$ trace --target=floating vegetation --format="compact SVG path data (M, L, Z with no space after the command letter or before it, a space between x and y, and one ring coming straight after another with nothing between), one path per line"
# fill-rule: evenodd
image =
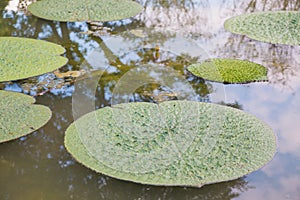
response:
M159 104L141 102L118 104L112 107L106 107L87 114L77 120L67 128L65 138L65 146L75 159L84 165L96 171L116 178L145 184L162 185L191 186L199 187L206 184L235 179L259 169L273 158L276 148L276 142L274 133L267 125L253 116L234 108L213 104L189 101L166 101Z
M300 45L300 12L292 11L272 11L270 12L259 12L247 14L243 14L229 19L225 22L225 29L233 33L245 35L253 39L260 41L276 44Z
M23 94L11 92L0 90L0 143L15 139L26 135L33 132L38 129L44 125L49 121L51 117L51 113L50 109L44 106L40 105L33 105L35 101L33 97Z
M0 37L0 82L16 80L23 79L43 74L57 69L61 67L67 63L68 59L64 57L59 56L65 52L65 50L62 46L52 43L40 40L24 38L12 37Z
M231 59L212 59L202 63L193 64L188 67L188 70L194 75L202 78L206 80L228 83L244 83L258 81L268 81L267 74L267 69L263 66L259 64L248 61L243 60Z
M28 10L34 15L41 18L51 20L67 22L86 21L112 21L125 19L136 15L142 11L142 6L134 1L126 0L84 0L86 1L78 0L63 0L65 1L57 0L42 0L44 1L39 1L28 6Z

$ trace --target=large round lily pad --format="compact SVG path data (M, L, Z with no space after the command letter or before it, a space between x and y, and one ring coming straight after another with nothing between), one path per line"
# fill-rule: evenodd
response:
M276 44L300 45L300 12L294 11L273 11L271 12L260 12L240 15L229 19L225 22L225 29L231 32L238 34L246 35L251 38L260 41Z
M268 81L267 74L267 68L259 64L244 60L230 59L212 59L202 63L193 64L188 66L188 70L194 75L200 77L204 79L218 82L233 83L244 83L256 81Z
M75 159L84 165L96 171L116 178L145 184L189 186L201 186L205 184L230 180L238 178L260 168L273 158L276 148L275 134L268 126L253 116L234 108L213 104L189 101L168 101L160 104L146 103L142 102L136 103L119 104L112 107L106 107L87 114L83 116L70 125L66 131L65 140L65 146Z
M131 17L137 15L142 10L142 6L139 4L130 0L62 0L42 0L44 1L39 1L28 6L28 10L34 15L38 17L50 20L69 22L80 21L112 21L119 20Z
M0 82L7 81L22 79L39 75L49 72L53 71L66 64L68 60L66 57L59 56L65 52L65 50L62 46L52 43L44 41L33 39L22 38L14 37L0 37Z
M15 139L26 135L38 129L44 125L50 120L51 116L51 110L45 106L39 105L32 105L36 101L33 97L23 94L12 92L4 91L0 90L0 143Z

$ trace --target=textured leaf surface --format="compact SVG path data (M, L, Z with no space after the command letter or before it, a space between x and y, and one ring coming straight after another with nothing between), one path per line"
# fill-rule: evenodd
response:
M39 40L23 38L11 37L0 37L0 82L7 81L22 79L43 74L49 72L53 71L61 67L67 63L67 59L59 55L65 52L64 48L58 45L48 42Z
M251 38L260 41L276 44L300 45L300 12L292 11L275 11L271 12L262 12L247 14L245 14L228 19L225 23L225 29L231 32L238 34L246 35Z
M260 168L273 158L276 148L274 132L262 122L253 116L236 109L214 104L186 101L168 101L160 104L144 103L136 103L120 104L113 107L106 107L85 115L77 120L67 128L65 139L65 146L74 158L86 166L98 172L117 178L146 184L163 185L198 186L205 184L235 179Z
M63 0L65 1L57 0L43 0L29 5L28 10L34 15L38 17L50 20L70 22L79 21L112 21L119 20L131 17L137 15L142 10L142 6L135 2L128 0Z
M267 81L267 69L263 66L249 61L232 59L212 59L203 63L193 64L188 67L189 71L196 76L200 77L204 79L218 82L235 83L243 83L257 81Z
M38 129L48 122L51 117L51 113L50 109L44 106L40 105L33 105L35 99L30 96L18 93L13 92L9 92L0 90L0 142L3 142L15 139L26 135Z

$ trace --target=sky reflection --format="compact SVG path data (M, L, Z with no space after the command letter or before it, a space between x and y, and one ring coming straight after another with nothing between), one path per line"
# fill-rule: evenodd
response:
M37 98L37 102L48 106L53 110L53 118L46 126L25 138L0 145L0 199L152 199L244 199L248 200L257 199L299 199L300 193L300 67L300 46L273 45L259 42L245 37L232 34L224 30L223 23L229 17L246 12L269 10L300 10L300 0L268 0L264 1L246 0L215 0L211 1L187 0L179 1L139 0L145 7L144 11L135 18L103 24L113 30L104 35L83 34L92 29L90 24L84 22L72 23L60 23L38 19L32 16L14 12L15 4L3 11L0 21L0 36L15 36L36 38L54 42L63 45L67 50L66 56L71 61L61 71L85 69L91 71L99 69L103 77L94 92L83 87L80 91L95 102L97 108L110 105L113 98L115 85L128 72L137 72L129 65L148 61L161 67L153 58L153 50L158 45L163 52L161 61L183 62L172 68L188 81L196 95L198 101L203 100L212 102L237 103L246 111L258 117L272 127L278 138L278 152L273 160L260 170L240 179L218 184L209 185L199 189L192 188L160 187L147 186L120 181L94 172L77 163L64 149L63 138L66 127L73 121L71 96L77 90L73 87L64 88L65 94L60 90L55 90ZM269 82L240 85L226 85L208 82L196 78L185 72L186 62L194 62L217 57L227 57L250 60L265 65L269 70ZM162 92L166 88L156 85L150 85L141 89L155 93ZM21 92L20 82L5 85L5 89ZM132 95L136 101L155 101L136 92ZM147 37L140 37L131 30L140 30ZM1 2L2 9L7 5ZM153 78L160 79L156 73ZM145 59L146 55L153 60Z

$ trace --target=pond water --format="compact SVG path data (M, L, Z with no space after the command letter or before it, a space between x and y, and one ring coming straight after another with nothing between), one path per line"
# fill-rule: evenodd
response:
M72 78L58 79L52 73L24 80L0 84L1 89L23 92L36 97L37 103L50 107L53 112L52 120L42 128L30 135L0 145L0 199L8 200L55 199L111 199L115 200L128 199L142 200L147 199L183 199L187 200L206 199L270 199L274 200L291 199L300 200L300 46L273 45L252 40L246 37L232 34L224 30L223 23L229 17L248 12L267 10L300 10L300 0L189 0L139 0L144 7L142 13L131 19L101 24L83 23L61 23L39 19L25 12L17 12L15 1L1 0L0 36L15 36L40 39L63 45L68 50L63 54L70 60L60 71L89 71L95 74L92 79L78 81L74 84ZM261 169L239 179L197 188L148 186L118 180L95 172L77 163L65 149L63 142L65 130L75 118L94 109L122 102L137 101L158 102L172 99L186 99L225 104L237 107L256 116L268 124L276 132L278 143L278 151L273 160ZM186 71L186 66L190 63L216 57L226 57L251 60L268 67L269 82L227 85L202 80L193 76ZM143 64L143 68L136 67Z

